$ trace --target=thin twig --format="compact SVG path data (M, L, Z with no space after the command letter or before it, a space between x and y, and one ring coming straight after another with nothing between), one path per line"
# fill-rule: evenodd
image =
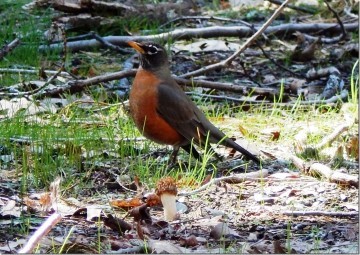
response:
M197 76L206 72L220 68L221 68L225 66L230 63L250 45L255 39L259 37L274 20L281 12L285 7L286 5L290 0L285 0L283 4L278 8L265 24L245 42L243 46L228 58L215 64L209 65L205 67L199 69L192 72L190 72L180 76L180 77L185 78L187 78L193 76Z
M260 181L263 177L267 177L269 173L268 174L268 170L264 169L258 171L254 172L238 174L232 176L228 176L217 178L211 179L210 181L199 188L195 190L188 192L182 192L178 193L178 196L188 196L196 194L206 189L210 186L218 183L223 181L229 183L240 183L249 180L249 179L254 180L254 178L259 178Z
M247 22L241 20L228 18L223 17L209 16L182 16L173 19L159 26L159 28L162 28L172 23L174 23L178 21L187 20L213 20L227 22L237 22L246 26L250 27L254 26L253 25Z
M337 20L340 26L342 31L342 36L341 34L340 40L344 40L346 38L347 34L347 33L342 21L341 20L338 14L330 5L327 0L324 1L328 8L335 16L335 17Z
M290 216L321 216L340 217L358 217L360 213L356 212L338 212L320 211L284 211L282 214Z
M104 40L103 37L100 36L94 32L90 32L89 35L93 38L100 42L102 45L107 47L113 50L124 54L128 54L132 53L132 51L127 49L124 49L118 46L113 44L108 41Z
M293 76L298 77L303 79L307 79L306 78L304 75L300 74L298 74L294 72L286 67L280 64L269 56L265 50L263 48L260 43L256 40L255 42L258 47L262 52L265 57L270 60L273 64L286 71L293 75Z
M191 87L202 87L211 89L215 89L225 91L229 91L236 92L244 94L256 93L263 94L277 94L277 89L271 88L266 88L254 87L238 85L230 83L215 82L211 81L203 80L197 80L185 79L178 76L171 76L180 84L182 84Z

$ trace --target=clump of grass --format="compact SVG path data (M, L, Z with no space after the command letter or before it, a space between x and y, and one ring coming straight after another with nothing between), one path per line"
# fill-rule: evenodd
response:
M358 103L359 95L359 77L358 68L359 60L357 60L354 65L352 71L350 79L351 98L350 99L349 101L355 105L359 104Z

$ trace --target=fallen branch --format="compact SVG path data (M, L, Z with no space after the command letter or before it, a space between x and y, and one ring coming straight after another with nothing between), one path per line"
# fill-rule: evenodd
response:
M4 68L0 68L0 73L9 73L34 74L39 74L39 70L24 69L20 69ZM43 70L44 73L48 75L50 74L51 75L58 73L58 71L50 70ZM59 73L60 76L73 77L67 72L63 72L63 71Z
M335 171L323 164L319 163L308 164L308 163L294 155L290 155L290 159L292 162L299 170L307 175L325 177L329 182L338 183L344 185L348 185L353 186L357 188L359 183L358 176L355 176L344 173L337 171Z
M258 100L245 97L243 98L231 97L233 96L217 95L205 94L194 92L186 92L186 94L199 97L213 99L211 100L218 101L228 101L237 103L241 103L242 107L249 106L260 105L260 103L264 110L268 109L273 110L274 104L272 99L270 98ZM292 102L284 103L277 103L276 105L277 107L286 108L292 108L296 106L298 110L307 110L312 109L313 106L316 105L324 106L324 103L320 101L319 102L312 105L302 103L307 101L290 101ZM335 107L338 106L334 103L327 103L326 106L329 107ZM202 83L196 83L196 85L202 87ZM262 94L260 90L258 94ZM278 94L275 94L276 89L273 94L276 95ZM203 87L206 88L206 86Z
M173 77L180 85L182 84L190 87L197 86L205 88L214 89L225 91L238 92L236 93L247 94L254 93L258 94L267 95L278 95L279 91L278 89L247 86L237 85L230 83L215 82L211 81L190 79L186 79L176 76L173 75Z
M328 99L324 100L323 99L313 100L303 101L302 104L328 104L346 100L348 97L348 91L345 89L344 91L343 89L339 95L336 95Z
M46 219L46 220L35 232L30 238L23 248L17 252L20 253L32 253L33 250L38 244L43 237L48 234L51 229L62 219L61 215L57 213L55 213Z
M332 143L338 136L344 132L346 132L350 127L353 123L346 123L339 126L330 134L324 137L321 142L316 145L315 148L315 149L319 150L323 148L327 145Z
M109 36L103 37L104 40L116 45L124 47L129 47L127 44L128 41L154 41L159 40L166 41L187 40L197 38L209 38L230 37L234 37L238 38L250 36L254 33L252 28L244 26L231 26L227 27L219 26L211 26L213 27L180 29L155 35L135 36ZM263 32L267 35L274 35L274 36L286 34L289 35L297 31L304 33L313 33L325 29L330 32L338 32L342 30L339 25L335 23L300 24L291 23L289 24L285 24L269 27ZM102 46L102 43L95 39L90 40L68 41L67 46L69 51L89 50ZM39 47L39 51L54 50L62 49L62 43L55 43L48 45L43 45ZM353 31L358 30L359 23L352 23L350 24L344 24L346 31ZM261 27L255 26L254 29L258 30Z
M129 69L131 70L127 70L113 73L95 77L83 80L72 80L68 82L64 85L60 87L57 87L53 89L34 94L34 98L39 99L41 99L47 97L56 96L66 92L71 93L73 93L81 91L87 87L98 84L102 82L105 82L120 79L125 77L134 76L137 70L133 69Z
M286 211L282 213L283 215L294 216L321 216L340 217L358 217L360 213L356 212L337 212L319 211Z
M65 93L74 93L79 92L88 87L94 85L104 82L135 76L137 69L126 69L126 70L98 76L83 80L71 80L61 86L52 89L44 90L45 85L49 84L49 81L43 86L32 91L12 93L0 93L0 96L17 97L27 95L33 95L34 98L39 99L56 96ZM239 93L244 95L255 94L267 96L276 96L280 93L279 89L260 87L236 85L231 83L227 83L208 81L204 80L186 79L173 75L172 77L181 85L192 87L196 86L206 88ZM300 103L306 105L325 104L330 104L347 98L348 94L348 90L343 90L340 95L333 96L332 98L326 100L318 99L320 100L302 101ZM36 70L12 69L0 69L0 72L15 72L17 71L27 73L36 73ZM58 71L45 71L50 74L55 74L48 80L52 81L56 77L61 74L67 77L69 74L65 72L60 72L60 68ZM264 103L262 100L260 103Z
M0 51L0 60L2 60L5 56L19 45L20 41L17 37L16 39L15 39L11 42L3 47Z
M264 169L254 172L238 174L231 176L227 176L213 179L199 188L195 190L188 192L182 192L178 193L178 196L188 196L196 194L206 189L210 186L216 184L220 182L232 183L240 183L242 182L251 180L252 181L256 179L258 181L262 180L262 178L267 177L269 173L268 174L268 170Z
M358 188L358 183L359 181L358 176L353 176L348 174L333 170L327 166L320 163L314 163L310 166L309 173L312 174L317 174L323 176L329 180L331 182L354 186L354 187Z

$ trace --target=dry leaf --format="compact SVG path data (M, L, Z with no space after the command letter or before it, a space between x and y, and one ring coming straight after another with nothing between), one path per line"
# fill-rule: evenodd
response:
M108 214L106 218L103 219L104 225L119 233L121 236L125 231L129 231L133 228L132 227L130 224L123 220L112 216L111 214Z
M129 209L145 204L140 200L142 199L137 198L133 198L129 200L114 200L110 201L110 205L115 207L124 209L125 210L129 210Z
M140 206L134 208L129 211L129 215L133 217L135 221L144 221L148 223L151 223L152 221L151 217L149 213L149 209L147 204L144 204Z
M192 235L186 238L180 238L179 241L180 245L186 247L193 247L198 245L199 243L197 239L194 235Z
M16 206L16 202L13 200L8 200L8 202L1 208L0 213L1 216L9 216L20 217L21 213L20 207L18 207Z
M158 205L161 205L161 200L159 196L154 193L150 193L152 194L147 194L146 197L146 204L150 207Z

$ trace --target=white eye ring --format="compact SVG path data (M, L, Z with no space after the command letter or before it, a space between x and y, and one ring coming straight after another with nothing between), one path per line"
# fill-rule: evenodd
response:
M162 49L157 47L154 45L148 45L149 48L154 48L155 50L155 52L147 51L147 54L150 55L156 54L161 51L162 51Z

